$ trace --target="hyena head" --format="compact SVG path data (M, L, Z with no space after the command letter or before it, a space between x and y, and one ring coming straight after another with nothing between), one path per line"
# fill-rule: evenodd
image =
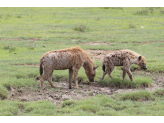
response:
M146 62L146 60L144 56L139 56L138 59L138 65L145 70L147 69Z
M93 67L93 70L90 72L86 72L86 74L90 82L94 82L94 78L96 75L96 69L100 66Z

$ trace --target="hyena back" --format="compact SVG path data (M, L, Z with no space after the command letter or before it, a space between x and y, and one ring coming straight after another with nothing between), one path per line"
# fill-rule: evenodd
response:
M116 66L123 66L123 74L122 76L124 81L126 74L127 73L130 79L130 80L134 82L132 74L130 68L132 64L135 64L139 66L145 70L146 68L147 70L145 57L138 54L132 51L128 50L116 50L118 51L113 51L106 56L104 57L102 65L103 73L102 79L104 79L105 75L108 74L110 78L113 78L111 74L115 67ZM106 71L105 68L105 67L107 67Z

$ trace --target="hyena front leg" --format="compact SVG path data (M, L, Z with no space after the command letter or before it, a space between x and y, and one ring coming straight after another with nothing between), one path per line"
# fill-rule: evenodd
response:
M130 70L131 69L127 70L126 71L129 77L132 82L136 82L133 80L133 78L132 74Z
M72 87L72 78L73 72L72 68L70 69L69 70L69 89L73 88Z
M123 67L123 73L122 78L123 76L123 82L124 80L126 75L126 71Z
M79 69L75 68L73 68L74 78L74 79L76 86L77 90L79 88L78 85L78 73Z
M128 59L126 59L122 62L124 63L123 66L123 81L126 75L126 73L127 73L130 79L130 80L134 82L132 74L130 68L131 65Z

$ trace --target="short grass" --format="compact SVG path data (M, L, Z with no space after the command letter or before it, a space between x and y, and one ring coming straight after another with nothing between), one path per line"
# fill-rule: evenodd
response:
M136 7L132 8L128 7L124 8L110 7L97 7L89 8L85 7L77 8L59 8L52 7L46 8L42 7L34 8L12 8L8 7L6 8L0 7L0 22L0 78L0 115L164 115L163 106L163 90L158 90L148 95L156 100L151 100L143 102L131 100L133 94L138 95L136 93L132 93L132 95L121 95L129 98L123 101L122 100L114 99L104 95L98 96L80 101L67 102L63 102L61 109L52 103L47 101L27 102L16 102L8 100L9 92L8 90L12 87L16 88L27 87L32 87L36 84L35 79L39 74L39 68L36 66L24 66L27 64L39 64L40 58L48 51L69 48L75 46L79 46L85 50L89 49L92 50L113 50L130 49L142 55L145 55L147 63L148 70L144 72L136 76L133 71L135 83L131 83L127 75L124 83L122 80L122 70L117 66L112 74L115 79L110 79L107 74L104 80L100 80L103 73L101 66L103 61L99 60L94 61L96 65L100 66L97 70L95 81L105 86L124 88L133 88L148 87L153 85L152 76L144 76L143 73L163 73L164 69L163 32L164 28L163 24L164 12L164 8L153 7L141 8ZM68 70L63 71L54 71L53 77L53 81L68 81ZM89 82L82 67L79 72L79 82ZM88 42L103 42L111 45L83 45ZM144 93L149 94L149 92L139 92L139 97ZM140 68L133 64L132 69L136 68Z

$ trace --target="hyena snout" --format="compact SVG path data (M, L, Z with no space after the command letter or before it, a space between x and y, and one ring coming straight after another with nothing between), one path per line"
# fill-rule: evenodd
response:
M94 82L94 78L88 80L91 82Z
M143 64L142 68L145 70L147 70L147 68L146 64Z

